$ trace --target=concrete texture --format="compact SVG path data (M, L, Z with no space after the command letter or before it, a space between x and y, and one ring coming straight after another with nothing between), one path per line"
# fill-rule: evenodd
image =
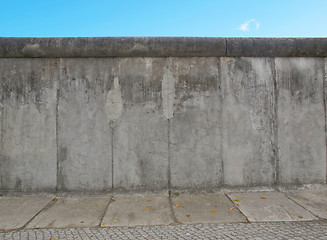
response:
M109 191L112 187L112 145L113 139L110 124L111 118L116 116L109 109L113 109L112 101L109 90L114 89L114 59L61 59L60 64L60 87L58 93L58 176L58 189L64 191Z
M47 57L51 58L80 57L228 57L327 57L327 38L227 38L181 37L107 37L82 38L0 38L0 57L10 57L14 58L25 57Z
M274 134L274 73L272 67L272 60L267 58L220 58L223 99L223 131L224 177L224 183L228 186L251 186L264 185L268 186L274 184L275 178L275 164L274 147L275 143Z
M317 218L311 213L302 207L287 198L284 194L277 192L255 192L251 193L250 192L246 193L229 193L228 195L235 203L243 214L247 217L250 222L278 221L302 221L317 220Z
M275 58L278 90L278 135L279 157L278 171L280 184L326 183L326 165L325 118L323 92L324 64L323 59L305 58Z
M315 191L309 190L296 190L294 191L289 191L285 192L285 194L298 204L302 206L309 211L320 218L327 219L327 191L325 190L317 191L316 189Z
M111 198L112 197L106 196L102 197L70 197L56 198L51 206L43 211L35 217L32 221L27 224L26 228L62 228L85 227L92 227L99 226L102 218Z
M327 50L325 42L327 38L226 38L226 56L231 57L323 57L327 56Z
M0 169L1 185L1 190L30 191L55 191L57 183L57 155L56 132L56 109L57 95L58 73L58 59L0 59L1 65L0 76L1 88L3 93L2 104L2 131L1 148L2 148Z
M217 58L198 58L178 59L174 58L168 60L168 69L171 73L170 81L175 84L174 103L171 107L173 110L173 116L170 120L170 126L169 130L171 185L174 188L207 188L220 186L223 178L222 167L222 103L220 90L220 82L218 77Z
M40 211L50 203L53 199L52 197L34 196L22 196L20 197L0 197L0 229L14 229L21 228L29 221Z
M172 199L173 207L176 218L180 223L185 224L210 223L217 223L240 222L245 222L248 220L246 218L230 200L225 194L213 195L209 195L181 194L178 196L173 195Z
M165 59L130 58L124 59L117 59L117 75L121 89L122 100L124 108L122 111L120 119L113 125L114 136L113 149L113 187L119 189L160 189L167 188L168 184L168 122L164 114L163 106L161 97L162 85L164 74Z
M35 192L39 191L78 192L145 191L169 189L210 189L223 187L274 187L280 185L326 184L326 92L327 68L326 39L188 38L0 38L0 191Z
M159 227L164 225L179 226L183 224L211 224L224 223L224 227L230 223L243 222L249 224L249 222L282 222L286 221L312 223L324 223L327 218L325 214L326 191L311 190L286 191L287 196L279 192L251 192L241 193L233 192L226 195L221 193L209 194L172 193L170 197L168 194L122 194L118 195L84 196L61 195L62 197L36 195L9 197L0 197L0 237L2 232L10 232L14 229L28 229L33 237L33 229L51 229L56 231L60 228L64 229L83 228L104 229L108 227L113 230L120 226L129 229L133 227L148 226L153 225ZM319 215L319 219L311 214L311 210ZM66 235L60 238L67 238Z
M132 195L119 195L115 196L109 206L101 224L102 227L127 226L156 225L167 225L173 223L173 219L168 197L167 195L144 194L145 195L137 194Z

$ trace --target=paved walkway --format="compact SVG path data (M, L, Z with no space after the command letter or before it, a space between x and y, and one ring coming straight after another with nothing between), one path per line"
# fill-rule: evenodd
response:
M171 196L167 194L147 194L92 196L85 197L67 196L38 196L0 197L0 239L157 239L286 239L327 239L327 190L295 190L297 191L273 192L231 192L211 194L190 194L172 191Z

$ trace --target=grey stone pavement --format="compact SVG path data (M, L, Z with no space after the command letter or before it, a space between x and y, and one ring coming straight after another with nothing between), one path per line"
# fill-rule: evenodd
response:
M125 194L86 196L60 195L0 196L0 239L327 239L327 189L303 189L301 190L232 192L228 191L213 193L203 193L199 194L174 191L170 194L166 193L156 194Z

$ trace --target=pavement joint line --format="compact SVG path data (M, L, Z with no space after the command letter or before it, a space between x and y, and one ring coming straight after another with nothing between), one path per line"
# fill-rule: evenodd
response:
M101 225L106 214L108 210L109 206L113 201L114 196L110 196L110 198L107 205L101 218L98 226L101 227Z
M57 199L57 195L55 195L53 199L50 201L40 210L28 221L21 227L21 229L25 229L28 224L33 220L42 212L48 209L53 206Z
M172 197L171 190L169 190L168 195L169 205L171 212L171 216L174 222L173 224L176 223L180 224L181 223L184 224L181 222L179 222L177 218L176 217L174 210L172 201Z
M240 209L235 202L231 199L227 193L224 193L224 195L228 198L226 199L230 199L228 200L233 203L233 204L245 218L246 219L246 223L250 223L249 219L248 218Z
M306 208L302 205L294 200L292 200L294 199L286 194L288 193L281 192L281 194L283 194L286 198L287 196L287 199L292 201L294 203L302 208L313 215L314 216L319 220L324 220L324 219L315 214L311 211Z

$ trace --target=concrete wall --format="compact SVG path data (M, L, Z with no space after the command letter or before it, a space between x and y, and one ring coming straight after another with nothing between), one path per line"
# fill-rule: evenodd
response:
M0 157L0 191L76 191L97 192L117 190L139 190L182 189L290 185L326 183L326 119L327 39L262 39L142 38L68 39L16 39L0 38L0 132L1 136Z

